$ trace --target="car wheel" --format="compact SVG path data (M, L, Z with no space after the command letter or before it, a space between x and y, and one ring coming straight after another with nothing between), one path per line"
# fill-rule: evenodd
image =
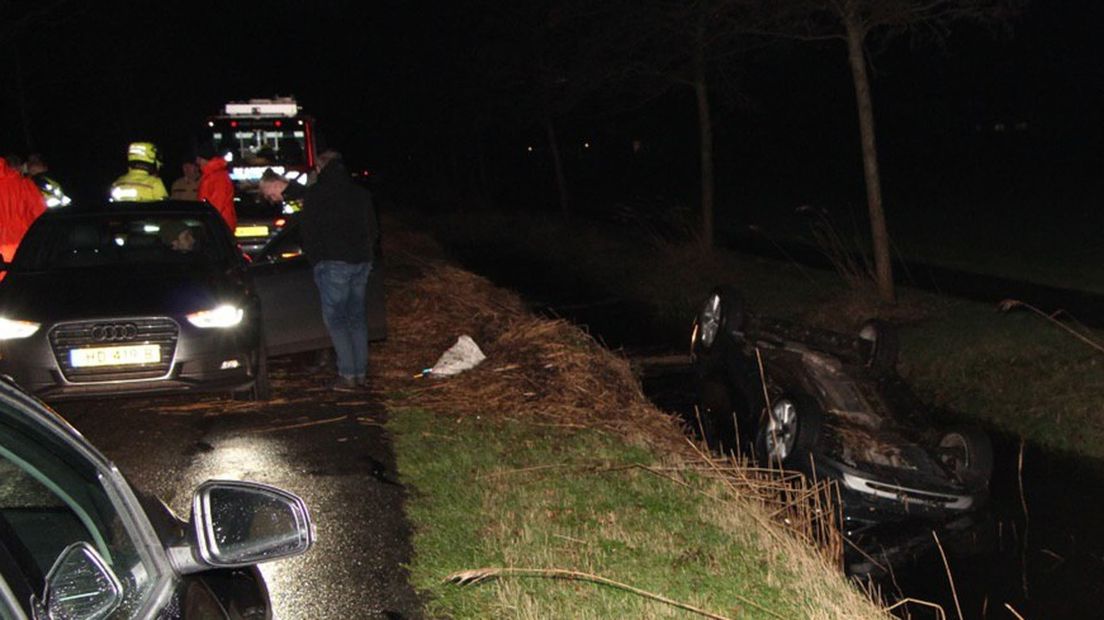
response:
M263 345L256 352L257 359L254 368L254 382L250 392L250 399L259 402L268 401L271 397L271 386L268 371L268 357L266 349Z
M696 319L696 327L694 349L704 351L710 350L714 345L718 336L722 331L735 332L743 328L745 320L745 314L743 298L734 288L725 286L715 288L703 303Z
M899 351L899 341L897 330L888 322L878 319L870 319L863 323L859 331L859 338L870 343L869 350L866 357L866 365L879 373L891 371L896 367Z
M994 458L992 445L988 435L979 429L967 428L951 429L944 433L939 442L939 457L944 466L959 480L967 484L984 486L988 484L993 468Z
M820 430L823 420L823 413L818 403L812 397L795 394L780 396L772 401L757 433L756 446L757 455L764 464L786 468L806 469L810 465L809 456L820 434Z

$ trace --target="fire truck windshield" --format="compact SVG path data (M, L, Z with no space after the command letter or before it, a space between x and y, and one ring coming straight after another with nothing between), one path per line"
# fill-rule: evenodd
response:
M212 137L217 151L231 153L231 166L282 166L290 168L305 168L307 164L306 143L306 133L302 124L296 124L294 119L273 120L267 119L247 119L235 120L223 119L214 123L212 129Z

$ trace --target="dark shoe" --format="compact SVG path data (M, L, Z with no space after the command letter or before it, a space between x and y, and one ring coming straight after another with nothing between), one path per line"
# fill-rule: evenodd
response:
M332 380L328 385L328 388L333 391L342 392L356 392L360 390L357 382L355 379L339 376Z

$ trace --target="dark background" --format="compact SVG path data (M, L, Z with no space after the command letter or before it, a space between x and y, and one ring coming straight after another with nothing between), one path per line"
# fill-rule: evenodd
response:
M525 23L513 2L390 2L142 3L2 3L0 90L0 151L44 153L54 175L77 199L98 199L124 167L125 146L134 139L153 140L163 149L165 182L173 181L208 116L228 101L291 94L319 120L324 142L344 152L353 165L378 172L398 196L448 209L487 203L509 208L554 208L556 196L541 123L504 67L526 53ZM1104 84L1099 32L1104 6L1093 0L1035 2L1005 30L960 25L940 45L899 37L873 55L874 102L890 225L926 216L991 219L1051 212L1095 223L1100 205ZM713 67L719 220L750 220L792 210L799 203L861 209L864 198L853 90L842 44L781 41ZM576 209L598 209L613 201L651 200L693 206L697 198L697 126L692 92L675 89L592 95L557 118ZM630 150L633 138L643 141L640 154Z

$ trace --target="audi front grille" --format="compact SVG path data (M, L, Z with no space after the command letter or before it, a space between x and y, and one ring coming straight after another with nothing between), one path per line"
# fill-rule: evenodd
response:
M179 327L173 319L162 317L146 317L60 323L51 330L49 336L50 345L59 367L66 380L76 383L121 381L155 379L167 376L171 368L179 333ZM157 345L159 349L159 361L150 363L105 365L73 367L71 350L99 347L124 347L129 345Z

